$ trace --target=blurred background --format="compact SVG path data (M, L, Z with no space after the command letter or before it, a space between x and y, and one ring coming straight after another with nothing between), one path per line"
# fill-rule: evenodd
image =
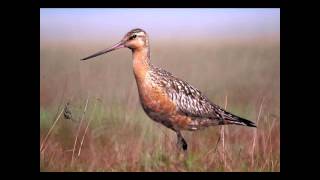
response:
M40 9L40 145L44 147L40 154L40 171L280 171L280 9L108 9L67 9ZM151 63L163 68L198 88L215 103L240 116L258 123L258 130L236 126L226 126L223 146L216 143L221 134L220 127L213 127L197 132L184 132L190 147L190 151L187 157L181 159L176 153L175 145L176 139L174 133L149 119L140 106L136 84L132 70L131 50L121 49L88 61L80 62L80 59L114 44L133 28L142 28L149 34L151 50ZM73 114L76 119L82 119L81 123L73 122L58 116L66 102L70 102ZM83 112L87 104L86 113Z

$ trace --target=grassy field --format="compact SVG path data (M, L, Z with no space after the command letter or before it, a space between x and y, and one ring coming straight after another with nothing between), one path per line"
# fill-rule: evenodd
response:
M117 41L99 42L41 42L40 51L40 165L40 171L280 171L280 38L268 37L252 39L218 39L176 40L174 44L169 40L151 40L151 59L154 64L163 68L193 85L199 89L210 99L215 103L240 116L253 121L258 125L257 129L240 126L218 126L195 132L182 132L189 145L189 151L185 154L178 151L176 145L176 136L174 132L150 120L144 113L139 103L138 94L132 70L131 52L125 48L86 62L80 62L79 59L111 45ZM59 116L66 102L70 102L73 115L80 122L74 122ZM217 143L221 133L224 137Z

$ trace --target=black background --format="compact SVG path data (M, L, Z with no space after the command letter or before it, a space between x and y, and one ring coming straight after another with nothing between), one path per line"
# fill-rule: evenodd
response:
M312 109L313 105L305 100L315 101L316 92L314 92L317 81L310 78L317 78L317 70L311 70L317 67L311 65L315 58L310 57L312 44L300 41L313 39L312 26L315 22L301 16L314 11L308 9L304 9L302 4L297 2L280 0L220 0L216 1L164 0L134 0L129 1L121 0L87 0L41 0L36 1L29 1L13 2L14 7L8 8L3 4L1 29L6 31L0 34L7 41L2 41L1 62L2 96L6 100L3 104L1 123L2 135L1 148L6 151L0 154L7 160L0 163L13 175L20 175L24 178L28 175L39 176L46 179L51 175L55 175L78 178L78 176L129 176L133 175L139 178L143 176L147 178L166 178L173 175L180 179L188 177L193 179L214 178L246 178L258 179L285 178L290 174L298 174L308 175L302 170L311 170L317 166L303 160L315 161L316 153L312 154L312 149L316 150L316 145L319 141L310 139L316 136L316 130L311 130L311 126L316 127L317 118L317 111ZM280 68L281 84L280 88L281 92L281 150L280 173L149 173L52 173L40 172L39 135L40 125L39 121L40 99L40 8L60 8L62 7L96 7L152 7L215 8L219 7L244 8L280 8L281 18L281 30L280 39L281 45ZM307 47L309 52L301 53L302 49Z

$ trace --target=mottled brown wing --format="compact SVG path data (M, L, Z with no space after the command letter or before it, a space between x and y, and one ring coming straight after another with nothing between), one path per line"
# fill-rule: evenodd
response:
M218 106L217 107L205 96L196 88L192 86L186 82L175 77L170 73L162 69L157 68L155 72L158 79L156 81L159 85L163 87L170 98L176 105L178 107L178 111L189 116L203 118L208 118L212 119L219 118L219 114L216 113L215 110Z
M189 116L205 118L214 118L217 116L214 110L214 108L212 104L207 97L204 96L199 90L182 80L180 80L176 78L172 78L170 81L169 80L171 88L166 89L169 96L175 103L181 112Z
M199 120L209 124L235 124L256 127L254 123L250 121L230 113L226 111L222 108L214 104L204 95L196 88L186 82L175 77L170 73L164 70L159 68L155 68L155 74L154 78L158 85L163 87L170 98L178 108L177 111L188 116L193 117L192 120Z

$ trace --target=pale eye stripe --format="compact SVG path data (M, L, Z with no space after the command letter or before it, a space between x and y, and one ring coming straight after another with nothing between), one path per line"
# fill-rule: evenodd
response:
M135 35L140 36L145 36L145 33L143 32L137 32L139 33L135 33Z

